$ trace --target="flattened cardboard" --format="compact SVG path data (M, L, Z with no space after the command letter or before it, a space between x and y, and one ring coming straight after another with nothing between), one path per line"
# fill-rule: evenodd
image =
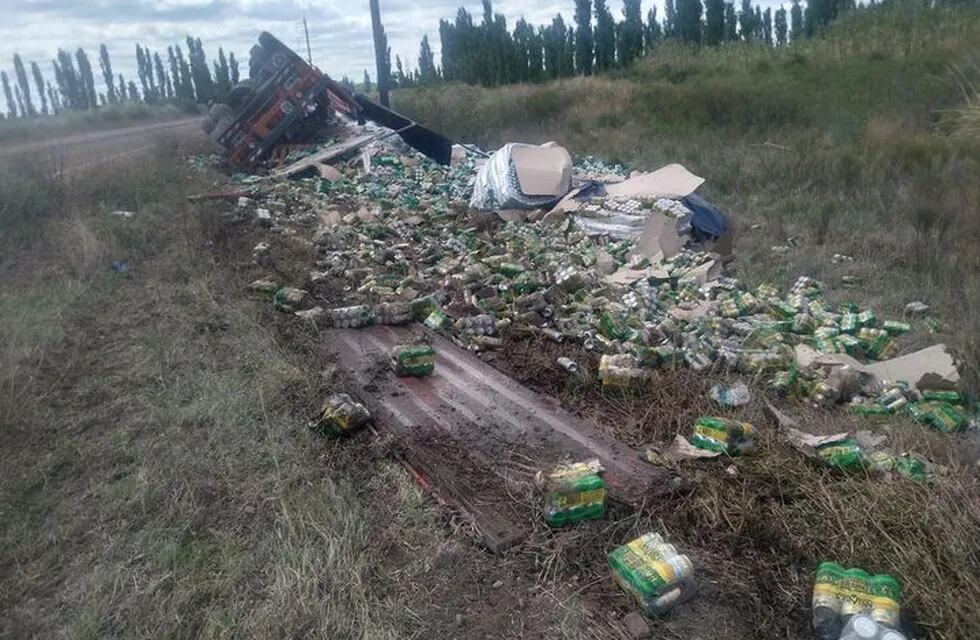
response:
M557 145L550 144L545 146L515 146L512 152L512 161L515 167L521 192L528 196L564 196L571 188L572 160L566 149Z
M918 389L955 389L960 379L959 373L944 344L937 344L906 355L879 362L864 364L845 354L822 354L804 345L796 345L795 350L795 360L800 367L814 366L831 369L836 367L847 366L872 378L871 382L885 380L896 381L903 380Z
M675 199L682 198L692 193L704 183L705 179L695 175L679 164L669 164L651 173L643 173L619 183L607 185L605 190L609 196L620 198L670 198Z
M955 364L944 344L939 344L902 356L864 366L864 370L879 379L886 380L904 380L919 389L954 389L959 382L960 376Z

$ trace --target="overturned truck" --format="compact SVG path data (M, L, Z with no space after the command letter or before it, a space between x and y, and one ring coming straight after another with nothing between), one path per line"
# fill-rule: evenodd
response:
M362 124L370 121L394 131L411 146L440 164L449 164L453 145L448 139L340 84L310 64L269 33L262 32L250 52L249 79L238 84L229 93L226 103L213 104L203 123L203 128L209 137L227 150L230 162L237 167L252 169L264 161L281 145L317 142L322 133L338 120L339 115Z

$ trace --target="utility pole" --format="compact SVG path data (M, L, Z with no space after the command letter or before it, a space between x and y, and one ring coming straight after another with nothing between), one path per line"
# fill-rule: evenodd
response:
M312 67L312 56L309 35L306 16L304 14L302 22L304 31L306 44L308 55L308 62Z
M388 58L388 51L387 40L381 20L380 15L379 0L369 0L371 15L373 36L374 40L377 72L377 84L380 103L387 108L390 104L389 97L389 90L390 62Z

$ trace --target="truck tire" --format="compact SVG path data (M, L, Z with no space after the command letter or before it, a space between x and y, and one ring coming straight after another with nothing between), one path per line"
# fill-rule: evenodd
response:
M227 104L234 109L238 109L240 107L249 99L253 92L253 84L249 81L245 81L238 84L230 90L227 99Z

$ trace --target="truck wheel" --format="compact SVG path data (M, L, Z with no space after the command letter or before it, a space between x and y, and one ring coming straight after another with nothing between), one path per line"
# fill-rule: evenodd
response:
M227 99L227 104L234 109L238 108L247 101L253 92L252 84L246 81L240 83L230 90Z

